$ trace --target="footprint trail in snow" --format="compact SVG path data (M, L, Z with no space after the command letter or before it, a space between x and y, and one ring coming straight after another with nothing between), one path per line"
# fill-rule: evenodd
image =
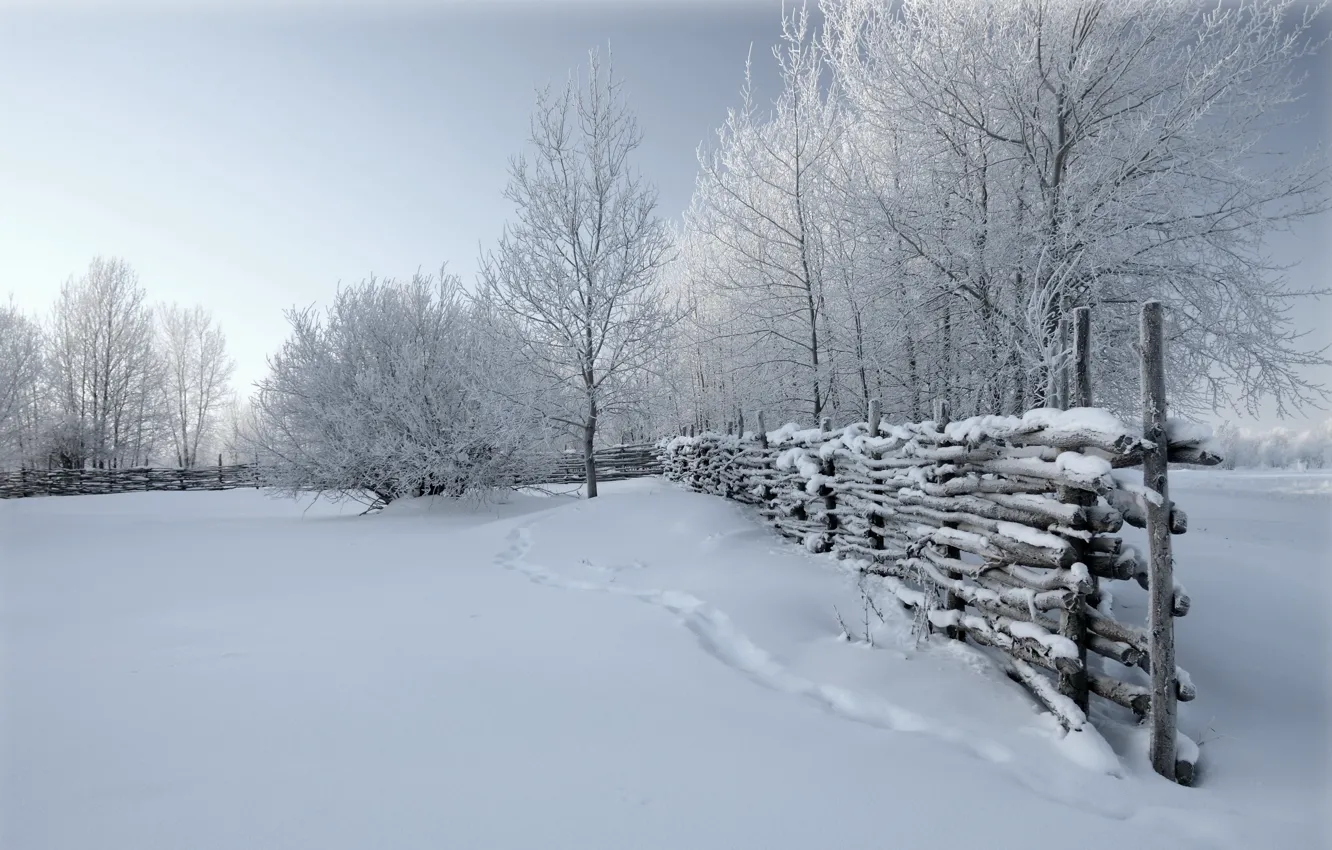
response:
M845 719L892 731L921 733L961 746L977 757L990 762L1003 763L1012 760L1012 753L1000 745L972 739L958 731L941 725L884 700L835 686L817 683L789 671L738 629L727 615L696 596L680 591L631 588L613 583L617 569L584 565L610 576L609 580L601 582L567 577L525 559L532 548L529 524L517 528L508 535L509 546L495 557L496 565L522 574L535 583L565 589L628 596L666 610L677 616L705 651L715 659L770 689L802 697Z
M1043 799L1112 820L1132 820L1143 813L1128 801L1115 803L1086 798L1054 777L1041 776L1019 765L1012 751L1005 746L971 736L877 697L833 685L821 684L791 672L744 634L724 612L688 592L634 588L615 583L616 576L625 569L641 569L644 563L606 567L584 561L582 566L608 578L602 582L573 578L527 560L532 547L531 528L542 520L533 520L507 534L508 546L494 557L495 565L521 574L534 583L561 589L627 596L673 613L692 634L702 649L717 660L768 689L804 698L840 718L888 731L923 734L963 749L974 757L999 766L1016 782ZM1173 832L1187 838L1182 829Z

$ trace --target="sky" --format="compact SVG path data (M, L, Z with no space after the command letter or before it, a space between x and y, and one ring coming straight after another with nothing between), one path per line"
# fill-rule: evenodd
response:
M562 83L594 47L609 48L645 135L637 166L659 186L661 215L675 219L688 204L697 168L696 151L738 102L746 58L753 48L758 96L776 95L770 49L780 32L781 0L650 2L514 2L357 5L268 4L245 0L231 5L15 4L0 0L0 292L33 313L46 313L64 281L98 255L121 256L134 266L152 300L204 304L224 328L243 392L265 372L265 357L286 338L285 308L328 302L339 284L447 267L471 282L479 252L494 243L513 207L502 197L509 158L523 149L537 86ZM1275 255L1304 265L1292 275L1298 284L1324 280L1330 242L1327 216L1271 243ZM1294 146L1332 138L1327 86L1319 85L1302 138L1285 139ZM1300 325L1322 344L1332 343L1332 303L1300 310ZM1332 385L1332 369L1316 377Z

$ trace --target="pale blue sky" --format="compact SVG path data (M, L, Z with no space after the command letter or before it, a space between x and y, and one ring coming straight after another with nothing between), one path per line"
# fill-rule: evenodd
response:
M326 300L341 281L435 269L443 262L471 281L480 244L496 239L511 207L502 197L508 158L523 148L536 85L563 81L594 46L609 44L645 133L639 166L659 184L662 214L677 216L689 200L696 168L695 149L737 100L750 41L767 50L780 30L780 1L712 5L570 4L446 5L417 9L211 13L0 12L0 295L11 290L26 308L45 310L68 275L79 272L96 253L123 255L154 298L201 302L212 309L225 328L245 385L263 375L264 356L285 338L284 307Z
M536 84L562 81L592 47L609 43L646 136L638 164L660 187L662 215L676 217L688 202L696 169L695 150L737 101L747 51L753 43L761 93L773 93L769 50L780 30L780 0L657 3L542 2L324 8L243 4L224 11L72 7L0 9L0 298L10 292L29 311L46 311L63 281L99 253L124 257L136 268L153 299L203 303L220 319L239 365L238 384L249 385L264 373L264 357L286 337L282 309L328 299L339 282L437 268L443 260L470 282L479 247L496 239L510 208L502 197L508 158L523 147ZM1324 279L1329 241L1325 221L1272 245L1281 256L1307 261L1297 280ZM1302 322L1330 343L1328 303L1302 313ZM1322 108L1297 145L1332 136Z

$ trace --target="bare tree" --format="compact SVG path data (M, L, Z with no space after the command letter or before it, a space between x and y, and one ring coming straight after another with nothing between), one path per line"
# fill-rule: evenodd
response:
M709 241L713 260L697 271L726 296L725 309L716 318L727 327L741 319L741 332L753 336L748 356L731 364L766 384L784 387L789 392L778 408L817 419L836 405L839 383L831 338L826 230L829 218L825 206L830 165L839 138L835 96L828 93L824 58L819 44L812 39L803 7L784 19L782 44L773 50L784 85L771 113L764 116L753 99L747 65L742 107L729 113L714 151L700 157L701 177L686 223ZM718 326L717 334L734 332Z
M1171 305L1172 394L1182 406L1208 406L1229 401L1251 408L1265 396L1281 407L1315 401L1323 394L1302 375L1302 368L1325 362L1321 354L1303 349L1288 322L1295 293L1263 250L1266 234L1326 208L1328 172L1318 153L1277 155L1265 145L1279 129L1274 109L1299 97L1302 82L1295 63L1318 47L1311 21L1318 9L1286 0L1199 4L1162 0L997 0L980 4L971 0L847 0L825 3L830 57L848 106L866 127L870 153L906 149L875 189L881 229L965 320L967 339L952 339L944 361L957 366L949 385L980 399L1008 386L1020 401L1051 402L1049 373L1065 356L1059 322L1073 306L1093 305L1098 337L1122 355L1101 365L1098 396L1108 401L1132 398L1137 379L1129 349L1138 302L1156 297Z
M157 312L163 361L165 405L177 462L180 467L191 468L197 465L199 448L211 435L235 365L227 354L224 333L213 322L211 314L200 306L185 308L177 304L159 307Z
M62 465L109 467L147 463L160 430L160 361L155 350L154 323L136 272L122 260L97 257L80 279L70 278L63 287L51 318L50 376L55 392Z
M483 256L480 298L493 304L490 314L505 326L528 368L541 378L547 391L536 402L548 418L581 432L589 498L597 496L594 450L599 423L607 416L632 412L642 404L643 374L654 370L664 335L678 314L666 305L657 274L668 258L669 242L664 224L654 215L657 192L630 167L629 160L643 136L624 99L621 84L593 50L584 84L572 76L562 92L541 91L531 124L530 155L513 159L505 197L517 205L517 222L507 226L497 248Z
M20 463L35 459L31 457L40 407L40 386L44 364L43 338L39 324L25 315L12 303L0 308L0 462L16 460Z

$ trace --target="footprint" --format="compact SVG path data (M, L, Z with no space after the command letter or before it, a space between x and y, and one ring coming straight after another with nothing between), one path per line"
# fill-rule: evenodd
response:
M529 526L522 526L510 534L513 545L495 559L498 566L519 571L536 583L567 589L595 591L628 596L671 612L678 618L708 655L763 686L776 691L802 697L844 719L893 731L927 734L963 748L985 761L1002 764L1013 759L1012 752L997 744L969 739L961 732L941 725L877 697L862 695L846 689L816 683L789 671L736 627L727 615L696 596L682 591L642 589L571 579L525 560L532 544Z

